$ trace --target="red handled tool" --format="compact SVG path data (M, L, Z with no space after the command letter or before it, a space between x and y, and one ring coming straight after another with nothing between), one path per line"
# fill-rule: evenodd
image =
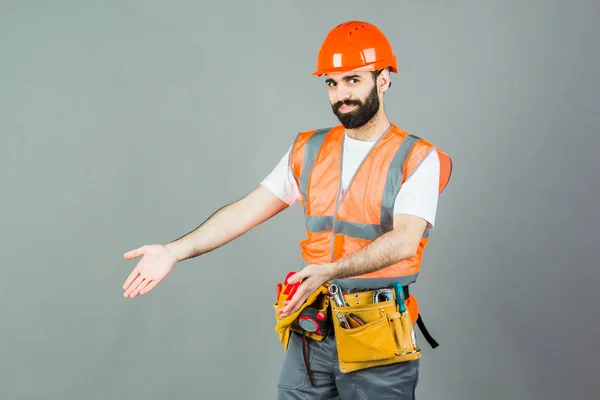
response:
M338 311L336 314L336 318L337 318L339 322L341 327L345 329L351 329L351 327L346 319L344 315L341 311Z
M360 326L365 325L365 322L359 317L355 314L351 313L350 312L349 317L360 325Z
M300 314L298 320L299 325L304 331L318 334L322 336L325 334L327 318L326 314L312 307L306 307Z

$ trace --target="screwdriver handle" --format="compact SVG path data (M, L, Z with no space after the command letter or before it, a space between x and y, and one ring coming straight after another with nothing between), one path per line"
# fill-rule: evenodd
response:
M399 311L400 313L404 313L406 311L406 307L404 303L405 300L402 285L399 281L394 283L394 288L396 299L396 301L399 307Z

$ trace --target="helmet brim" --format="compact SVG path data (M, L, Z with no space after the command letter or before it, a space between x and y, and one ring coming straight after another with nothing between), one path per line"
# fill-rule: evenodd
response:
M394 73L398 73L397 67L388 63L382 62L374 62L369 64L356 66L350 66L326 68L317 69L312 72L312 75L320 77L321 76L329 73L344 72L352 72L373 71L388 68L390 72Z

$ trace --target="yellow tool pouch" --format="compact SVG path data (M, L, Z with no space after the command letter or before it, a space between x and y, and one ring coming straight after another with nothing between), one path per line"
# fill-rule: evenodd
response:
M335 333L340 371L346 373L371 367L413 360L421 358L421 351L417 344L413 325L416 320L416 315L412 316L409 308L416 312L416 301L412 295L406 301L414 304L401 314L395 299L373 303L374 290L343 295L349 306L339 307L331 300L332 319ZM340 312L350 326L350 330L342 327L338 318Z
M284 351L287 351L291 333L293 331L303 334L312 339L320 341L325 337L308 331L305 333L298 323L298 316L307 307L311 306L327 315L330 300L328 294L327 286L323 285L312 293L296 312L283 318L279 318L278 311L282 308L283 304L293 293L288 290L285 285L279 296L278 300L274 305L276 320L275 330L279 335L280 340L284 345Z

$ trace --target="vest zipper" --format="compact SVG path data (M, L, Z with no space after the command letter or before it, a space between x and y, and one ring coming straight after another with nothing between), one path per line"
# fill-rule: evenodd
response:
M343 170L342 172L343 164L344 153L345 131L342 140L340 162L340 170L338 184L338 192L336 198L336 203L333 216L332 223L332 236L330 250L330 262L334 262L334 252L335 230L335 225L337 213L339 207L340 201L340 195L342 191L342 178Z
M393 125L391 124L377 140L369 150L357 168L348 184L347 190L344 194L340 200L340 196L342 189L343 182L342 181L343 170L344 146L346 134L344 130L344 135L342 139L340 162L340 171L338 185L338 193L336 199L336 203L333 216L332 227L332 237L330 249L330 262L333 262L334 254L335 227L335 223L339 206L341 202L345 197L349 191L354 179L367 158L380 141L388 134Z

